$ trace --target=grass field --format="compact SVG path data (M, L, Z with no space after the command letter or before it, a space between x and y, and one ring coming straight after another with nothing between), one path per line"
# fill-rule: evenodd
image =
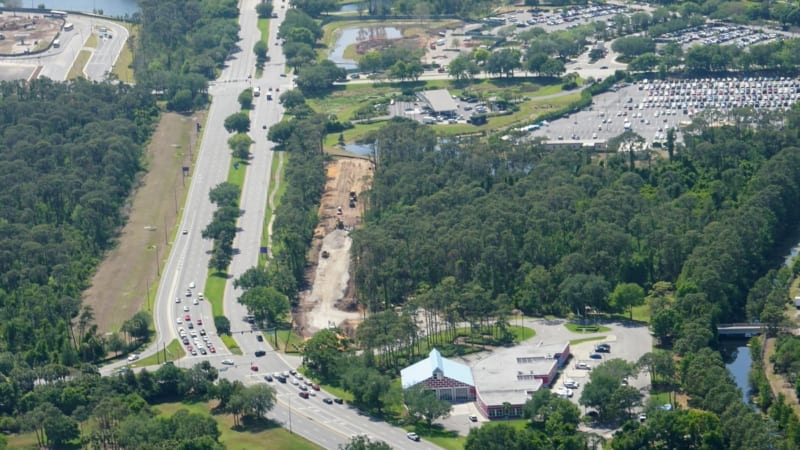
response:
M274 210L280 205L282 197L287 188L286 184L281 182L284 179L286 167L290 156L284 152L273 152L273 159L270 176L269 189L263 222L261 241L261 246L265 247L269 247L270 242L269 227ZM259 254L258 267L264 267L269 257L268 255Z
M277 336L279 348L277 350L283 351L285 353L295 353L299 352L298 348L300 347L303 342L303 339L291 330L282 330L277 330Z
M186 354L182 345L177 339L173 339L166 347L166 352L167 360L173 361L184 357ZM139 360L130 366L132 367L145 367L162 363L164 363L164 352L162 349L160 352Z
M68 73L67 78L69 80L75 79L80 77L84 77L84 69L90 58L92 54L89 50L81 50L78 55Z
M280 450L314 450L322 448L300 436L289 432L277 423L266 419L257 422L245 421L243 426L239 429L233 429L233 416L226 414L212 414L211 411L217 402L197 403L163 403L155 407L162 416L170 416L181 409L186 409L191 412L213 417L216 422L221 433L219 440L228 450L249 450L259 448L266 448Z
M227 274L218 272L209 272L209 273L205 286L204 295L208 301L212 303L212 313L214 317L224 315L223 306L224 291L227 280Z
M131 50L131 46L126 43L122 48L120 53L112 69L112 74L119 80L123 82L130 83L135 82L133 67L133 54ZM117 22L122 26L126 27L129 33L129 38L134 42L134 46L138 45L139 25L122 22Z
M221 339L227 348L234 354L238 355L242 355L242 351L236 342L234 338L228 335L220 335Z
M84 47L93 48L97 48L98 44L98 39L97 35L92 32L87 39L84 45Z

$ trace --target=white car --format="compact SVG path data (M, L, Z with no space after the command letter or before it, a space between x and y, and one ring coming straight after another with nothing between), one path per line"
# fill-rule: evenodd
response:
M193 303L194 305L198 305L199 303L199 301L196 297L194 300L193 298Z
M584 362L578 362L575 367L576 369L585 370L591 370L591 366L588 364Z
M180 297L176 297L175 299L175 303L181 303L181 301Z
M182 325L183 321L180 317L176 319L176 323L180 325L181 323Z
M234 365L234 363L233 361L229 359L226 359L221 362L224 365Z
M189 312L190 309L188 305L186 305L183 307L183 311L185 312Z
M139 359L139 356L136 354L132 354L126 359L130 362L131 362L135 361Z
M194 289L196 286L195 282L193 280L189 285L189 289Z
M204 299L204 295L201 291L199 294L198 292L198 297L196 297L200 300L203 300Z
M568 379L564 381L564 387L572 389L577 389L580 385L577 381L570 379Z

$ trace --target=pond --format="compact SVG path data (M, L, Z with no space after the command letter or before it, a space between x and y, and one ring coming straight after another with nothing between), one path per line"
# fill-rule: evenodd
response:
M370 156L373 152L373 146L370 144L348 144L344 146L343 145L343 149L354 154L361 156Z
M356 12L359 10L360 4L358 3L347 3L349 4L345 4L340 7L339 12Z
M720 352L726 367L733 377L736 384L741 390L743 395L743 401L749 405L754 406L751 401L751 391L748 379L752 364L752 358L750 350L745 339L731 339L720 342Z
M344 57L344 51L350 45L359 42L373 40L396 39L403 37L401 31L395 27L389 27L377 26L375 27L350 27L340 30L332 49L328 57L333 62L338 66L350 70L357 70L357 65L355 61Z
M136 0L37 0L33 3L37 5L44 4L46 8L65 11L76 11L80 12L91 13L95 10L102 10L103 15L111 17L120 17L129 16L139 11L139 7ZM25 5L27 1L23 0L20 4Z

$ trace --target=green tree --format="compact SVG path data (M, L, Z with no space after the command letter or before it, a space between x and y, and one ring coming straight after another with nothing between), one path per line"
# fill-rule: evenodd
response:
M361 435L351 437L347 443L338 447L339 450L390 450L393 448L383 441L378 440L372 441L369 437Z
M273 12L273 4L268 1L260 1L256 6L256 10L259 18L270 18Z
M248 313L253 315L257 321L261 322L265 321L273 326L278 322L289 312L290 306L289 300L286 295L282 294L273 287L255 287L246 291L239 297L238 302L247 307Z
M253 92L252 88L247 88L240 93L238 97L238 101L242 109L247 110L252 109L253 105Z
M242 160L247 160L251 157L250 147L253 143L253 140L245 133L238 133L228 138L228 144L232 151L233 156Z
M632 307L644 304L645 293L642 287L635 283L620 283L615 287L610 296L609 300L610 306L618 311L625 312L623 311L628 310L631 320L633 320L632 311Z
M431 390L425 388L421 383L403 391L403 398L409 414L415 421L424 421L429 428L433 421L441 418L445 418L449 416L452 405L446 401L437 399L436 394Z
M323 329L312 336L305 344L303 350L303 364L318 377L325 382L332 382L336 377L338 371L342 368L339 363L346 357L349 352L349 343L346 337L340 334L338 329Z
M239 133L245 133L249 131L250 127L250 122L249 115L245 112L239 112L231 115L226 118L224 122L224 128L230 133L236 132Z
M257 64L262 65L267 61L268 57L267 52L268 54L268 47L266 42L259 40L254 44L253 51L257 58Z
M225 334L230 335L230 323L229 319L225 316L214 316L214 324L217 331L220 335Z

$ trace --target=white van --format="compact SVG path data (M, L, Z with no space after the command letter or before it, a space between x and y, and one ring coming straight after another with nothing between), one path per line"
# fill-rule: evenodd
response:
M260 87L256 86L253 90L253 96L255 97L259 97L261 93Z
M52 44L53 48L59 48L60 46L60 41L59 39L55 39Z

